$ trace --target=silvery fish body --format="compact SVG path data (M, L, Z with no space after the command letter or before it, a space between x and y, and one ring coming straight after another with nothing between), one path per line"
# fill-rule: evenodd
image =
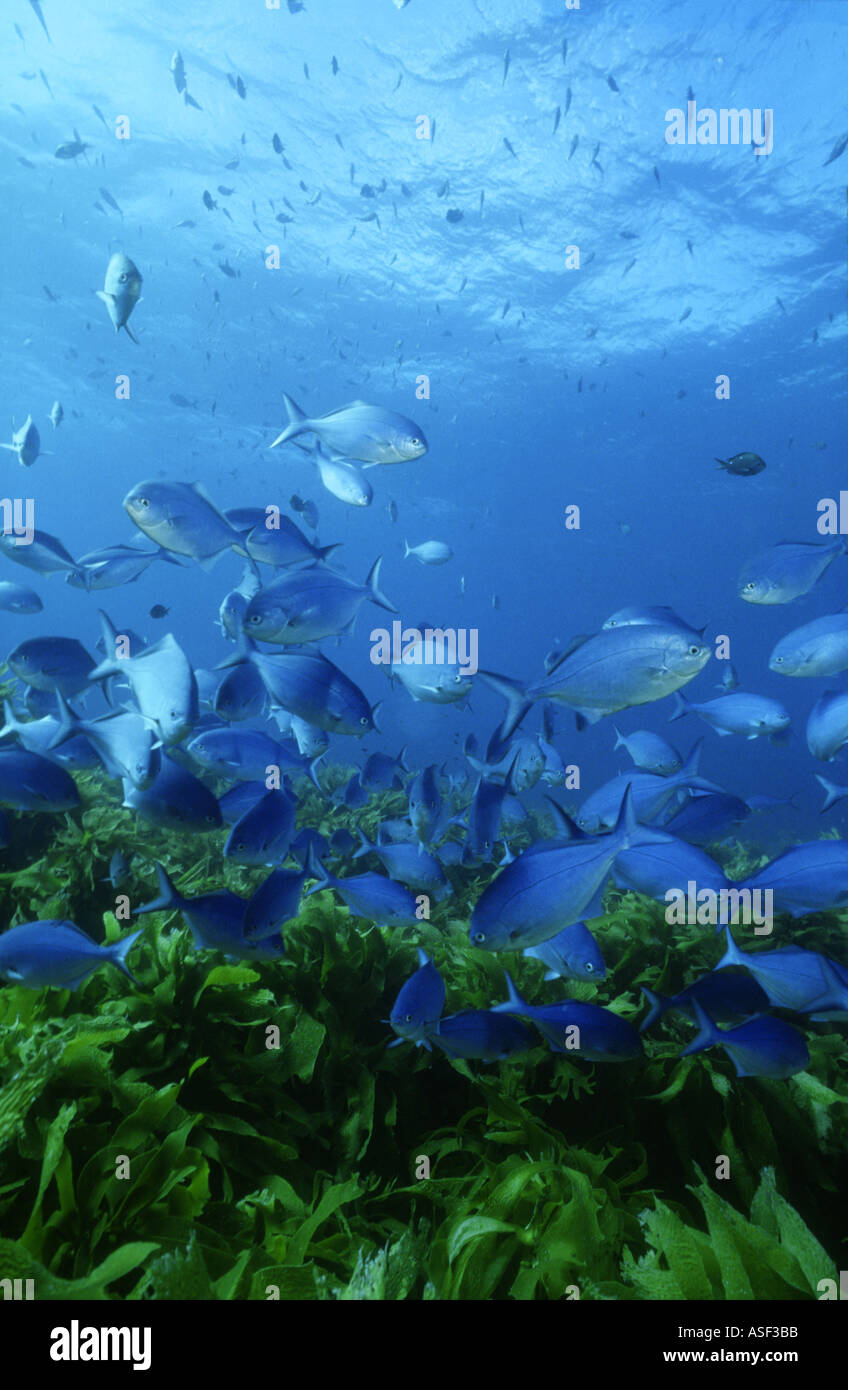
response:
M116 252L112 256L107 266L104 289L96 291L97 296L105 303L116 333L123 327L132 341L137 342L128 325L128 321L141 295L142 275L131 259L122 252Z

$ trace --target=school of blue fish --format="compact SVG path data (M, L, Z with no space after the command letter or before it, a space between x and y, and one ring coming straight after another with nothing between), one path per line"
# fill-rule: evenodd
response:
M134 912L181 914L197 951L220 951L232 959L280 962L304 897L329 890L364 924L391 932L412 929L476 870L490 875L472 910L467 935L475 950L520 954L545 963L545 981L604 981L607 965L587 921L600 917L609 883L663 901L670 887L695 882L700 890L769 889L777 912L792 919L848 906L848 849L841 839L795 845L740 884L732 884L704 848L770 800L740 798L701 774L702 739L685 758L655 731L621 735L608 716L673 696L672 721L694 714L719 735L779 742L789 736L789 716L777 701L738 689L734 670L725 662L718 698L695 703L681 693L713 654L708 639L666 606L620 609L593 633L550 655L543 674L525 681L484 670L469 678L448 665L393 662L390 698L445 704L465 702L475 679L500 693L507 706L484 751L468 736L462 774L406 766L405 753L371 752L347 783L329 795L320 780L331 736L355 740L378 729L375 706L319 645L349 637L365 604L397 613L382 587L380 556L359 584L332 567L337 545L319 546L275 506L222 511L198 484L162 479L141 481L123 499L135 536L75 559L58 539L37 530L28 546L4 534L5 558L93 593L130 583L150 564L210 566L227 551L244 558L239 586L217 598L222 651L216 668L195 670L172 631L150 646L133 631L118 631L103 608L95 657L79 640L61 635L24 639L6 654L15 689L0 730L0 803L17 814L73 812L81 803L73 773L99 767L141 821L189 836L226 831L224 857L270 873L248 899L229 891L185 897L156 862L158 893ZM793 944L747 952L724 923L726 949L710 972L671 998L643 989L649 1009L640 1030L611 1009L576 999L530 1003L505 971L506 998L488 1009L445 1014L446 983L425 952L388 1014L397 1041L438 1048L449 1058L494 1061L525 1054L541 1040L554 1052L592 1062L628 1062L643 1056L642 1033L672 1011L698 1026L682 1056L721 1046L741 1076L788 1077L806 1068L810 1054L799 1023L848 1021L848 966ZM335 495L362 506L362 469L417 460L428 448L421 426L387 408L359 401L312 419L286 396L289 424L269 447L312 434L321 465L338 468ZM11 984L74 989L107 962L135 981L125 961L145 929L102 947L71 921L49 920L17 924L0 934L0 972ZM558 706L573 711L578 729L604 719L633 765L587 795L573 817L547 795L554 833L513 854L508 841L531 824L521 796L567 783L551 714ZM737 593L749 603L788 603L808 591L845 546L780 544L743 567ZM830 675L848 668L848 616L836 614L810 621L778 641L769 665L787 676ZM300 778L333 804L355 811L377 792L402 792L407 814L382 823L375 841L340 828L329 838L297 821ZM814 704L806 731L811 756L830 762L848 741L848 695L828 691ZM0 586L0 607L21 616L43 609L41 596L7 579ZM108 876L118 890L129 867L116 853ZM443 563L442 548L419 546L423 563ZM830 806L848 791L820 777ZM299 511L318 523L315 499L297 499ZM522 727L533 710L542 716L537 734ZM7 846L12 829L3 815L0 831Z

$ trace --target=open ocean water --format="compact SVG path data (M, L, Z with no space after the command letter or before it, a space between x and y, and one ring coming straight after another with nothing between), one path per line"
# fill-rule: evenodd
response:
M845 296L846 5L838 0L730 3L528 0L210 0L204 6L11 0L0 21L3 187L1 674L5 716L0 737L0 1276L46 1300L526 1300L616 1303L813 1301L837 1298L844 1252L848 986L848 645Z

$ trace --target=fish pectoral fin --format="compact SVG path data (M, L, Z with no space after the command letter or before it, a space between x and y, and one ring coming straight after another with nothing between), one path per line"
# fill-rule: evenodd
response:
M103 290L97 290L95 292L96 296L100 298L108 305L110 303L117 303L115 296Z

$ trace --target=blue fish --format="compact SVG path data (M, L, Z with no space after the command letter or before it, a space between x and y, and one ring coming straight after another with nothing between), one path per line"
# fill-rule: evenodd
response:
M440 1021L438 1032L432 1035L432 1042L451 1058L492 1062L527 1053L534 1047L534 1041L526 1026L516 1017L491 1011L482 1010L465 1012L444 1017Z
M16 748L0 750L0 804L22 811L58 812L75 809L80 803L80 796L75 783L67 771L56 763L38 754Z
M189 755L206 770L228 780L263 781L272 769L286 771L305 771L308 765L301 756L260 731L221 727L203 730L186 745Z
M695 1038L679 1056L684 1057L717 1045L725 1048L734 1063L737 1076L761 1076L776 1079L783 1079L805 1070L809 1063L809 1051L803 1035L795 1028L779 1019L767 1016L759 1016L728 1031L720 1030L697 1001L693 999L692 1006L699 1030Z
M359 778L361 786L371 792L385 791L398 789L401 785L398 774L410 772L403 762L405 748L396 758L379 752L371 754L367 760Z
M368 873L340 880L328 873L310 846L307 867L311 876L318 880L307 892L305 896L330 888L339 893L352 915L372 921L375 926L415 924L418 920L416 899L405 887L380 874Z
M630 771L618 775L591 794L582 805L577 816L577 825L587 833L599 833L615 824L625 788L630 787L636 819L647 824L654 821L677 795L695 790L714 793L721 792L721 788L697 775L703 740L699 740L679 772L669 775Z
M252 718L260 718L265 712L268 702L267 692L258 672L253 665L247 664L230 669L220 680L220 672L214 674L219 677L212 702L213 712L222 719L237 722Z
M258 867L284 860L288 852L295 826L295 802L285 790L270 790L234 824L224 847L224 856L242 865Z
M710 1011L710 1015L722 1022L735 1022L742 1018L761 1013L769 1007L768 997L757 981L746 975L709 973L696 980L672 997L667 997L642 987L642 991L651 1007L639 1030L644 1032L670 1010L682 1011L693 1017L695 1001Z
M14 927L0 935L0 973L9 981L33 989L47 987L77 989L100 965L112 963L134 984L138 984L125 964L125 959L143 929L138 930L122 940L107 946L99 945L77 926L68 920L48 919L24 924Z
M439 1032L439 1023L445 1000L445 986L439 972L425 952L418 948L419 968L402 987L394 1004L388 1021L398 1037L390 1046L397 1046L402 1042L408 1041L432 1051L430 1038Z
M821 840L794 846L737 886L752 889L767 889L772 890L774 911L787 913L796 918L815 911L837 909L848 905L848 844L843 840Z
M284 924L298 915L303 887L308 874L305 870L297 871L276 868L254 892L247 904L243 921L243 934L246 941L256 941L277 935Z
M473 909L469 931L472 944L491 950L518 950L543 943L574 922L602 914L604 890L615 859L623 850L666 841L666 833L637 824L633 811L632 797L628 786L613 833L601 837L578 840L558 847L520 856L487 886Z
M409 817L420 843L426 845L431 843L439 819L441 808L441 798L436 781L435 765L430 765L416 775L409 789Z
M623 745L635 765L640 770L664 776L668 776L681 770L684 763L679 753L663 737L648 731L641 730L629 735L622 735L617 727L613 726L616 737L615 750Z
M195 950L219 950L234 958L261 960L277 959L286 951L281 937L248 943L244 935L244 923L247 901L229 891L186 898L179 893L161 864L157 862L156 867L160 893L155 899L135 909L138 915L156 911L178 910L191 928Z
M219 799L219 807L223 823L231 827L235 825L245 813L262 800L267 790L265 783L261 782L239 782L223 793Z
M612 871L616 886L629 889L661 901L665 900L667 890L672 886L682 886L694 881L699 889L708 889L717 893L731 886L720 866L704 852L681 839L673 839L670 835L666 843L636 847L621 853L616 860Z
M603 979L606 974L606 966L596 939L584 922L577 922L565 928L554 937L539 945L526 948L523 952L524 956L539 959L549 967L544 977L546 981L558 978L585 980Z
M757 953L745 953L738 947L728 926L726 930L727 949L714 969L720 971L730 966L744 966L764 991L772 1005L801 1012L838 1013L848 1010L848 970L823 955L795 946Z
M848 691L827 691L817 701L810 713L806 728L806 739L809 750L815 758L826 761L834 759L848 740Z
M697 794L680 810L665 819L663 827L668 833L697 845L703 845L722 838L733 828L746 819L750 813L750 808L744 800L729 793Z
M359 737L377 728L375 720L376 706L372 709L362 691L337 667L319 652L305 651L267 654L257 651L249 639L242 637L237 654L224 662L222 666L234 666L249 661L255 666L271 699L295 716L322 730Z
M504 782L495 781L488 777L481 777L468 810L467 822L468 826L462 862L466 865L491 862L495 843L500 836L500 827L503 803L507 795L513 795L516 789L514 776L519 754L518 750L513 754Z
M24 641L10 653L6 662L17 677L33 688L49 691L59 691L66 696L77 694L88 686L95 663L77 639L62 637L40 637Z
M361 846L352 857L358 859L369 853L373 853L379 858L390 877L418 893L425 893L437 899L449 892L449 885L440 861L431 853L411 844L395 844L371 843L359 827Z
M604 1007L568 999L547 1005L533 1006L523 1000L509 974L505 972L509 996L507 1001L495 1006L494 1012L514 1014L531 1021L540 1031L553 1051L581 1057L587 1061L623 1062L643 1055L643 1045L638 1032L624 1019Z
M209 832L220 827L223 821L216 797L193 775L163 755L160 771L153 783L143 790L136 787L126 778L123 782L125 807L135 810L140 817L162 828L183 831Z

